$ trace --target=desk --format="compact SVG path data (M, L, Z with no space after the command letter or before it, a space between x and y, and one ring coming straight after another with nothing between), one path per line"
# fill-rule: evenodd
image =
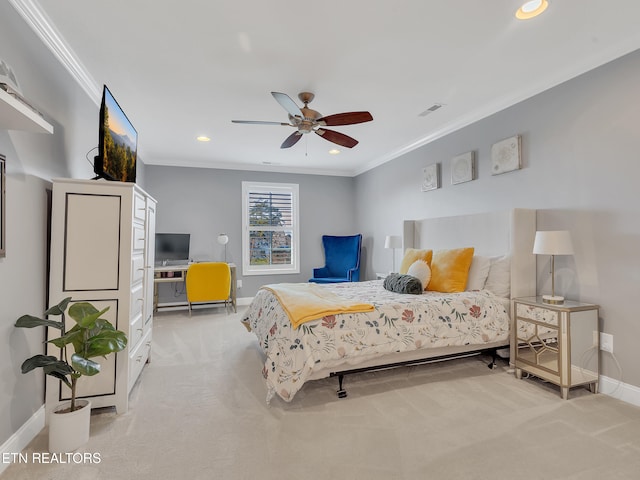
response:
M180 304L174 304L163 306L158 304L158 283L169 283L184 282L189 265L188 263L183 265L165 266L158 266L154 268L154 292L153 307L155 313L159 308L180 307L188 307L188 303ZM236 264L229 263L231 278L231 289L230 293L231 303L235 312L237 312L236 299L237 293Z

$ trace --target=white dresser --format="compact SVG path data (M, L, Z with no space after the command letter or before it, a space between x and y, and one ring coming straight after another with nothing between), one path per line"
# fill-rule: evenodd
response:
M66 297L72 297L73 301L88 301L100 310L109 306L109 311L104 315L117 329L126 332L128 339L127 348L121 352L109 355L106 359L96 358L101 364L101 373L92 377L81 377L78 382L78 398L91 398L92 407L115 406L118 413L127 412L129 393L150 357L153 318L154 260L154 246L156 201L133 183L67 179L53 180L49 304L54 305ZM70 398L70 389L54 378L47 375L46 401L48 409ZM67 316L67 329L74 325L74 321ZM53 336L60 334L57 330L49 333Z

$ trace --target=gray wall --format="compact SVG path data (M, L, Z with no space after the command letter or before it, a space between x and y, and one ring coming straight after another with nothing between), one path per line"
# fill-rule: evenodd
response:
M47 193L52 178L61 177L92 178L92 167L86 157L88 152L98 144L99 108L95 99L90 99L14 10L8 2L0 2L0 57L12 66L16 73L24 96L54 125L54 135L0 130L0 150L7 158L6 219L7 239L7 258L0 258L0 410L0 445L4 444L44 403L44 382L40 371L22 375L19 370L22 361L32 355L43 352L44 329L16 329L13 325L18 317L26 313L40 315L45 311L46 285L47 218ZM143 165L139 169L144 180Z
M640 337L637 302L640 273L640 190L638 186L640 167L638 143L640 136L640 50L438 140L356 178L356 215L358 227L367 238L366 278L375 278L375 271L388 271L391 267L391 253L383 248L385 235L402 233L402 220L497 210L518 207L538 209L538 230L567 229L571 231L576 255L556 258L557 289L568 297L599 304L603 331L614 335L614 353L622 368L622 375L609 354L602 354L604 375L640 387L637 341ZM490 173L489 150L492 143L517 134L522 134L524 163L522 170L494 176ZM477 180L451 186L449 162L452 156L474 149L477 155ZM422 167L440 161L442 169L442 188L435 191L420 192ZM549 259L541 256L538 260L538 293L550 293ZM396 266L402 256L398 250Z
M321 241L321 234L347 235L355 233L354 179L345 177L332 177L313 175L283 174L215 169L185 168L148 165L146 169L146 189L158 202L156 231L164 233L191 233L190 256L195 260L224 260L224 248L217 243L218 233L227 233L230 239L227 245L227 261L237 264L238 279L242 279L243 285L238 292L238 297L252 297L260 286L269 283L292 282L306 282L312 275L312 268L324 265L324 257ZM300 198L301 269L299 275L260 275L242 276L242 181L293 183L299 184ZM160 302L184 301L184 295L175 295L176 289L170 284L160 285ZM182 288L178 284L178 292L183 292Z
M364 233L364 278L374 278L374 272L391 269L391 255L383 247L384 235L401 233L401 219L448 215L517 207L537 208L539 229L568 228L572 231L576 255L558 258L559 286L568 296L601 304L602 330L614 335L615 354L622 368L622 376L609 356L603 355L605 375L640 387L636 340L640 337L634 298L639 278L640 209L638 205L638 152L640 97L640 52L636 52L352 179L250 172L139 166L138 174L143 186L158 199L158 231L191 231L194 235L194 255L203 258L221 258L222 251L214 239L222 230L230 235L229 259L240 264L240 188L241 180L299 182L301 197L302 273L298 276L245 277L241 296L251 296L261 284L276 281L306 281L313 267L322 264L321 233ZM21 313L40 313L45 309L46 275L46 190L52 177L90 178L92 174L86 155L97 143L98 107L59 64L7 2L0 2L0 57L16 69L25 96L46 115L55 128L55 135L0 131L0 152L7 155L7 257L0 260L0 442L4 443L42 406L44 382L37 374L21 375L18 368L23 359L41 350L44 332L17 330L12 325ZM496 177L489 173L488 153L491 143L517 133L523 136L524 169ZM450 186L449 158L472 149L478 153L478 179L465 184ZM436 191L420 193L421 168L433 162L442 162L443 187ZM546 259L538 260L540 293L549 289Z
M13 325L16 319L24 313L42 314L45 305L46 251L47 179L54 175L67 176L69 171L62 158L62 138L57 136L0 130L0 150L7 158L6 214L7 256L0 260L0 367L0 445L4 442L24 424L43 403L44 387L42 374L21 375L20 368L22 361L33 354L42 352L43 328L32 331L14 329ZM9 63L16 72L24 94L44 112L54 111L59 105L57 99L49 97L48 92L59 91L55 76L60 69L45 52L41 42L36 40L6 1L0 4L0 57ZM52 82L51 88L41 88L45 82ZM56 130L61 127L54 120Z

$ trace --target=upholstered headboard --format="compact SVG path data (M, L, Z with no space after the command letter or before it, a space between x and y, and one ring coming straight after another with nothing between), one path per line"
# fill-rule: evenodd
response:
M511 254L511 276L510 298L536 295L536 265L535 256L532 252L536 228L536 211L531 209L513 209L504 211L404 221L403 248L422 248L434 250L467 247L474 247L476 255L495 256Z

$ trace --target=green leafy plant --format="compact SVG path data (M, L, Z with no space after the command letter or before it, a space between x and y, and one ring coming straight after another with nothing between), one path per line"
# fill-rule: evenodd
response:
M23 375L37 368L42 368L45 374L57 378L66 384L71 390L71 403L69 411L74 411L81 407L76 405L76 387L78 379L82 376L93 376L100 372L100 364L92 359L101 356L106 358L106 355L123 350L127 344L127 338L125 333L116 329L109 321L101 317L110 307L99 311L89 302L76 302L69 307L68 314L76 323L70 330L65 331L65 312L72 299L68 296L58 304L50 308L45 312L44 316L61 316L61 321L50 320L28 315L23 315L16 321L15 326L22 328L30 328L43 326L58 329L61 333L60 337L46 341L60 348L60 358L49 355L38 354L24 361L21 367ZM69 359L67 345L72 345L74 350Z

